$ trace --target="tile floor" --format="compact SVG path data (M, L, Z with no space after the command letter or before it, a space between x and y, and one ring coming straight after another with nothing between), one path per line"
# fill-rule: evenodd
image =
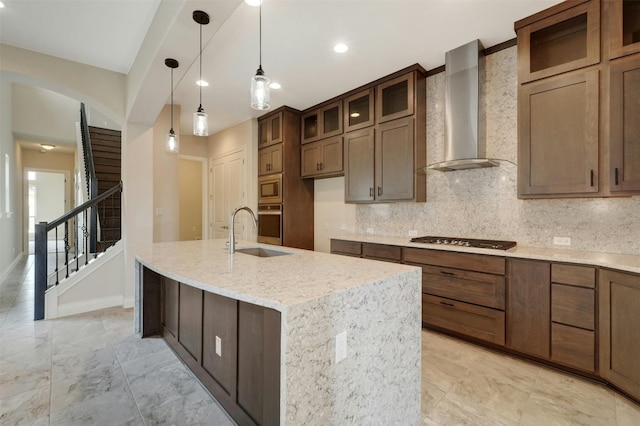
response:
M161 339L141 339L133 333L133 310L113 308L56 320L33 322L33 262L32 257L24 259L0 285L0 425L153 425L160 424L183 425L232 425L231 421ZM551 369L503 355L440 334L424 331L423 335L422 398L423 425L640 425L640 407L605 387Z

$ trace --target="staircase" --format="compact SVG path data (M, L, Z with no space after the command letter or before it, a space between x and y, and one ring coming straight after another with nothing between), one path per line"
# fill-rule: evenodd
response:
M121 132L92 126L88 126L95 173L98 184L98 196L119 184L121 180ZM113 199L111 205L105 204L101 206L98 212L98 217L100 229L97 245L97 251L102 252L121 239L121 199L118 197Z

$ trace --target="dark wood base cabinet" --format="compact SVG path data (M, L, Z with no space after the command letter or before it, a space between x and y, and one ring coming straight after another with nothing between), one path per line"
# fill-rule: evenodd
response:
M144 277L145 329L142 337L160 334L179 357L190 369L239 425L280 425L280 315L278 311L214 294L156 274L145 268ZM157 306L152 308L154 300Z
M600 375L613 385L640 401L640 275L625 273L604 269L600 271L599 288Z

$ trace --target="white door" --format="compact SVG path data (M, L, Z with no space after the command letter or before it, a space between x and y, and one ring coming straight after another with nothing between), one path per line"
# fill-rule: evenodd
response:
M210 209L211 213L210 234L215 238L228 238L229 218L232 211L236 208L246 204L244 191L245 183L245 172L244 149L227 155L212 159L211 164L210 175L212 192L209 197L211 202ZM236 218L235 233L237 239L246 239L246 218L243 213Z

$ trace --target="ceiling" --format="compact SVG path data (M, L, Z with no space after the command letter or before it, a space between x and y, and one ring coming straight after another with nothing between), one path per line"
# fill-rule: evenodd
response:
M250 79L258 67L259 55L258 9L238 0L163 0L180 6L167 31L159 36L145 36L162 9L161 0L3 0L6 7L0 10L0 40L4 43L123 73L129 73L142 43L157 42L156 57L149 68L145 79L154 83L146 105L155 115L170 98L169 69L164 66L163 58L170 56L181 62L174 76L175 87L174 103L182 105L181 134L190 134L192 115L198 107L198 75L199 27L190 17L194 9L201 9L211 14L211 24L203 27L202 75L211 85L202 89L202 105L209 116L210 134L265 113L249 108ZM266 75L283 86L271 92L272 109L284 105L304 109L417 62L428 70L443 65L445 52L477 38L487 47L515 38L513 22L560 2L556 0L264 0L262 8L262 65ZM338 54L331 49L337 41L349 45L348 53Z

